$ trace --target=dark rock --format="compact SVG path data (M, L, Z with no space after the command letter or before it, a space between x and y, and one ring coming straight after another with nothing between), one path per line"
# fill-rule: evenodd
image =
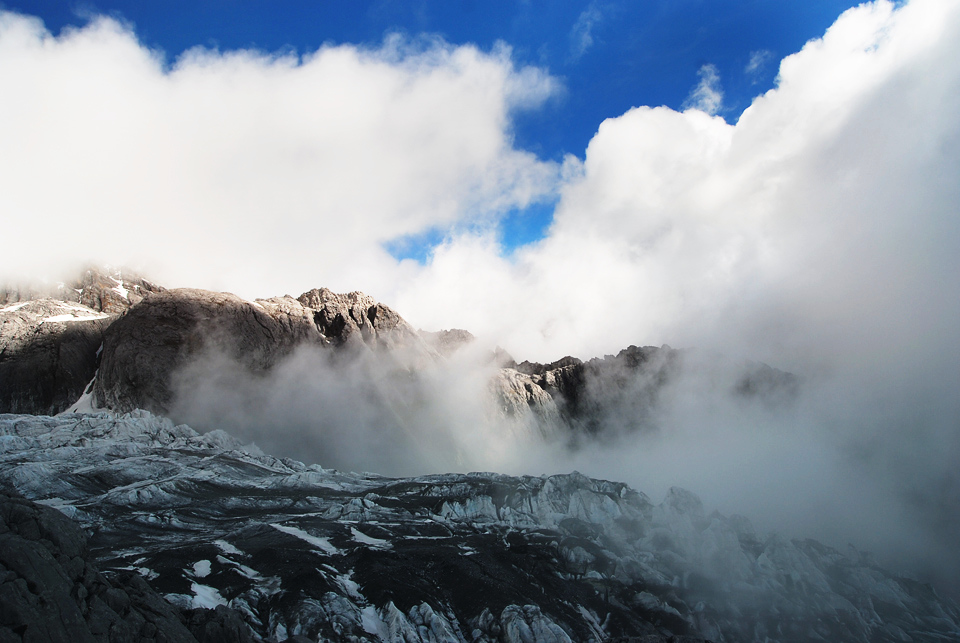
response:
M83 392L96 373L97 363L97 352L102 342L103 333L114 317L75 305L49 299L44 299L8 306L0 311L0 412L56 414L68 408Z
M105 329L122 313L141 300L145 294L163 289L137 276L106 273L90 268L75 282L68 285L0 288L0 388L0 412L54 414L64 411L79 398L96 373L99 351Z
M297 347L305 344L340 349L402 353L413 359L428 359L433 355L409 324L391 309L360 293L336 294L326 289L313 290L296 299L284 297L251 302L231 294L192 289L175 289L149 295L111 326L105 334L99 374L94 388L97 404L101 407L124 411L140 408L162 413L170 411L174 396L171 377L196 358L216 356L253 374L264 374Z
M148 636L173 643L196 643L207 639L194 637L185 626L177 609L162 598L135 574L120 574L113 580L106 579L86 560L90 556L86 536L79 526L58 511L0 491L0 579L0 640L76 643L95 642L124 643ZM230 640L252 641L248 631L246 639L241 636Z

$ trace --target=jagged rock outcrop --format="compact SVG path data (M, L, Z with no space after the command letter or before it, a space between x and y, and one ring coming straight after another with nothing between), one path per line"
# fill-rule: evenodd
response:
M170 410L174 395L171 377L192 360L207 357L224 359L252 373L265 373L299 346L310 345L350 350L387 352L394 356L402 354L410 363L431 358L433 354L409 324L390 308L361 293L335 294L327 289L311 290L297 299L287 296L250 302L235 295L195 289L174 289L150 295L111 326L105 334L99 373L93 390L99 407L123 411L141 408L165 414Z
M163 289L139 277L118 272L109 274L90 268L76 282L52 286L0 287L0 379L0 412L39 413L57 413L65 410L80 397L97 371L98 353L106 328L121 314L148 294Z
M427 344L441 355L447 357L455 353L462 348L471 344L476 340L473 334L466 330L462 329L453 329L436 331L436 332L425 331L421 329L418 332L420 336Z
M92 267L86 270L76 279L70 282L47 285L40 284L8 285L0 285L0 307L40 299L52 299L64 302L77 303L98 312L113 314L121 314L140 301L148 293L161 292L163 288L128 270L111 270Z
M361 342L369 347L393 350L414 348L421 349L424 345L416 330L391 308L377 302L371 297L359 292L337 294L325 288L309 290L297 299L305 308L313 311L313 318L318 330L326 340L341 345Z
M103 333L115 317L79 305L51 299L42 299L8 305L0 309L0 412L56 414L68 408L83 392L96 373L98 351L103 340Z
M707 371L724 393L771 406L790 404L798 395L800 383L796 376L757 362L733 363L721 357L699 355L692 351L682 351L665 345L661 347L631 345L617 354L583 361L571 356L546 364L527 361L505 368L493 384L502 407L511 409L514 416L524 413L524 406L534 417L559 415L575 436L624 433L657 430L661 398L669 385L675 384L683 377L695 377ZM544 405L544 399L552 400L551 404Z
M275 642L295 637L327 641L537 643L605 641L849 642L950 641L960 639L960 609L929 586L887 571L854 549L843 553L814 541L757 533L746 518L706 512L697 495L673 487L659 504L622 483L592 479L580 474L516 477L489 473L447 474L395 479L369 474L348 474L262 454L219 431L203 434L140 411L128 415L0 416L0 487L12 486L31 499L43 500L97 531L90 542L92 556L109 579L133 571L180 610L204 609L197 619L233 613L258 636Z
M536 418L560 418L575 434L643 430L653 428L658 397L662 388L679 374L681 366L681 352L666 346L659 348L630 346L615 356L610 355L585 361L569 356L548 364L525 361L502 369L492 384L500 406L511 416L529 414Z

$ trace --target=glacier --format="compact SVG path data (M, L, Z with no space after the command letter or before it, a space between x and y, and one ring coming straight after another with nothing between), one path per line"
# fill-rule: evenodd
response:
M542 642L560 641L960 641L960 608L926 584L883 570L868 555L852 549L842 552L813 541L757 533L745 517L707 513L696 495L674 487L659 504L625 484L589 478L578 473L535 477L477 473L397 478L339 471L268 455L220 430L203 434L142 410L124 414L0 415L0 485L64 513L89 531L91 552L105 575L136 572L171 603L184 609L226 607L240 615L254 640Z

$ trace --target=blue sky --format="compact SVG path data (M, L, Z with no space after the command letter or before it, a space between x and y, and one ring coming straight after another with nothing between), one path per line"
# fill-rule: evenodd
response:
M562 83L562 90L536 109L515 111L510 127L515 146L546 160L561 161L567 153L581 157L601 122L642 104L682 109L699 81L698 73L706 64L714 67L723 99L717 113L733 124L754 97L773 87L780 59L798 50L809 40L820 36L842 11L857 4L848 0L777 1L769 0L646 0L635 2L587 2L553 1L479 2L471 0L406 2L384 1L339 2L299 0L274 4L249 0L146 2L64 2L8 0L1 7L40 17L54 35L67 26L83 27L92 15L109 15L130 24L143 45L164 52L169 63L186 50L198 46L225 51L252 48L268 52L293 51L302 55L327 44L380 45L388 33L400 33L412 39L422 34L438 35L454 46L471 43L488 52L500 41L510 46L515 64L542 67ZM501 241L506 253L542 237L552 218L554 198L505 213L500 227ZM445 230L435 228L390 241L384 246L396 257L426 261L432 248L445 238Z

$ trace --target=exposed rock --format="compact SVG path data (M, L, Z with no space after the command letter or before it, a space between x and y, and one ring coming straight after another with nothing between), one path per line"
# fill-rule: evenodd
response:
M104 331L116 317L79 305L51 299L43 299L8 305L0 310L0 412L56 414L68 408L83 392L96 373L97 365L97 353L103 340Z
M434 332L421 330L418 331L420 336L427 344L442 356L447 357L475 341L474 335L467 330L459 329L442 330Z
M610 355L585 362L570 355L548 364L525 361L504 372L515 375L501 375L495 386L500 398L508 402L503 405L520 414L525 405L536 415L552 416L556 413L575 434L643 430L654 427L653 416L661 389L678 374L680 366L680 352L667 346L660 348L630 346L615 356ZM543 400L552 401L544 407ZM523 382L519 387L514 382Z
M423 346L423 342L415 330L392 309L375 301L372 297L359 292L337 294L325 288L311 290L297 298L304 307L312 310L317 328L323 336L337 344L344 344L361 342L372 348L396 349Z
M108 273L90 268L75 282L68 284L0 287L0 368L0 412L41 413L55 414L63 411L79 398L95 374L104 331L116 318L151 292L158 292L163 289L131 273Z
M410 363L434 356L407 322L391 309L360 293L338 295L326 289L313 290L296 299L283 297L251 302L231 294L194 289L174 289L150 295L110 327L106 334L95 390L97 406L123 411L141 408L161 413L169 412L173 400L172 375L192 360L207 355L217 355L254 374L267 372L297 347L305 344L353 350L386 352L395 357L401 355Z
M197 643L198 639L185 626L179 612L154 591L138 574L125 572L106 579L89 560L90 554L86 536L78 525L58 511L0 491L0 640L75 643L99 642L122 643L144 640L173 643ZM244 627L246 638L231 639L253 641L248 628ZM194 619L212 621L202 614ZM220 639L202 639L219 643Z
M760 399L766 406L776 406L790 403L797 398L800 386L800 380L796 375L771 367L766 364L754 362L746 362L739 377L733 387L734 392L746 398Z
M509 368L501 368L489 383L496 417L529 424L531 428L535 427L542 435L554 434L560 427L561 417L554 399L536 383L531 376Z
M65 302L74 302L96 311L114 314L123 313L149 293L162 291L163 288L146 280L129 270L111 270L92 267L86 270L76 280L66 283L46 284L0 285L0 306L41 299L53 299Z
M701 355L693 351L682 351L666 346L631 346L616 354L585 361L569 356L548 364L525 361L515 366L515 372L531 378L522 387L497 385L500 396L511 400L509 407L520 413L525 401L533 413L553 414L553 409L541 410L542 391L548 393L559 415L575 436L658 430L659 405L665 390L684 376L704 375L699 371L709 371L708 376L725 383L723 392L769 406L788 404L798 396L800 383L796 376L757 362L734 363L724 357ZM499 383L512 382L517 378L501 377Z

